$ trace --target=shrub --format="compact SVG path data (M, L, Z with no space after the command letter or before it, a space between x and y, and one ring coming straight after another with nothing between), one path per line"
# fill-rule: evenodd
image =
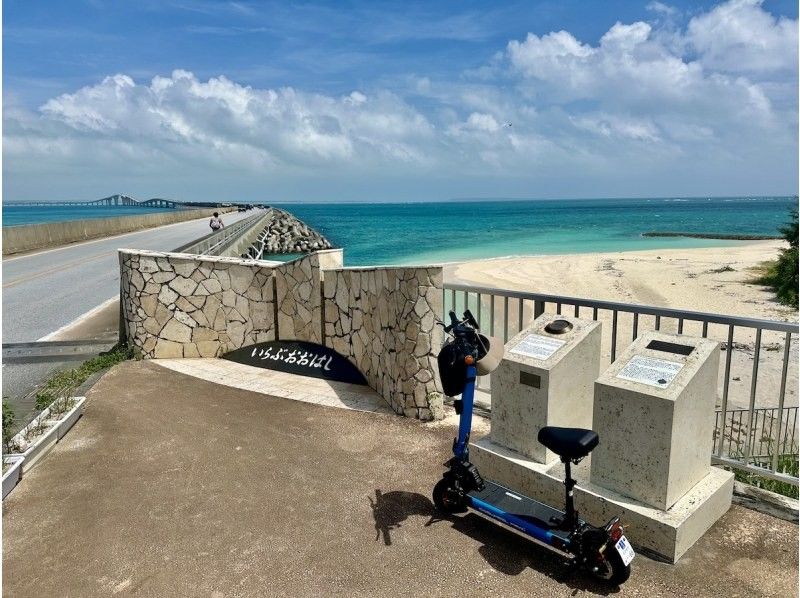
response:
M16 417L14 409L11 404L4 400L2 402L2 425L3 443L7 444L13 435L12 430L16 421Z
M70 397L75 390L93 374L115 365L132 357L132 353L130 349L122 347L116 347L109 351L85 362L78 367L70 370L59 372L46 381L36 395L36 408L41 411L53 404L56 400Z
M791 221L779 229L785 240L789 243L789 247L782 249L777 260L766 265L766 269L763 275L757 278L754 282L772 287L775 291L778 299L782 303L797 308L798 304L798 209L793 209L791 213Z

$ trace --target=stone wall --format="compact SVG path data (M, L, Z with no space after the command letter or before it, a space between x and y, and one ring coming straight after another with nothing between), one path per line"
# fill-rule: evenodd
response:
M277 304L278 338L286 340L291 339L308 341L323 344L322 309L322 283L321 268L342 267L342 250L328 250L314 253L281 265L274 268Z
M442 417L441 395L430 396L440 390L434 352L442 345L442 331L433 324L442 307L442 271L441 267L342 269L342 250L320 251L284 264L227 257L211 257L161 252L120 250L122 309L128 340L143 358L216 357L243 346L278 339L311 341L329 346L353 362L362 371L371 387L387 400L395 412L423 420Z
M423 268L381 268L329 270L324 272L324 315L326 344L353 361L365 376L371 386L387 399L395 412L426 420L441 417L440 394L431 405L430 394L441 391L434 355L442 343L442 330L435 325L435 318L442 310L442 269L438 267Z
M215 357L234 349L275 338L273 283L271 268L254 261L229 258L146 251L120 250L121 280L121 300L128 341L146 358L195 357Z

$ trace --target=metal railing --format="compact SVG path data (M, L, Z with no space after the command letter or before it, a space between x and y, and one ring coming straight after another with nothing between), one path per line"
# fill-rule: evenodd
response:
M502 338L504 344L542 313L570 313L575 316L603 322L602 341L603 360L606 366L615 361L619 352L623 350L643 332L652 330L699 336L720 341L724 356L720 366L721 396L717 397L718 421L728 422L734 413L742 426L741 439L732 453L728 433L715 434L712 457L713 462L748 471L770 478L798 485L798 476L784 474L779 468L779 438L794 438L798 411L785 408L787 381L791 379L792 395L797 387L797 323L777 321L607 301L458 284L444 284L443 317L451 308L460 313L465 308L471 309L484 333ZM768 443L763 434L766 411L771 410L769 421ZM479 378L479 389L490 390L490 377ZM767 460L760 452L771 443Z
M761 462L777 453L778 457L797 455L798 445L796 432L798 412L798 407L785 407L780 415L777 408L764 408L754 409L752 423L749 430L747 424L749 410L745 409L730 410L726 412L723 426L723 413L720 409L716 413L714 440L723 446L723 455L741 455L746 445L751 447L751 459L757 462ZM778 434L778 425L781 421L786 423Z
M187 253L197 255L220 255L238 239L245 234L260 221L272 213L272 208L265 210L260 210L256 213L232 224L189 243L174 250L179 253Z

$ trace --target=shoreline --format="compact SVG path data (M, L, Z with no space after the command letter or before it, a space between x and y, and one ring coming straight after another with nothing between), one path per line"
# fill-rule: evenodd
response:
M755 275L754 270L762 263L775 258L786 243L779 241L742 241L728 245L711 247L653 249L612 252L601 252L549 255L518 255L443 263L445 283L494 287L514 290L657 306L776 320L797 321L797 312L791 308L778 304L771 290L765 287L748 283Z
M782 238L777 237L745 239L680 236L669 235L663 237L664 245L639 247L635 246L623 246L618 249L585 250L579 249L574 251L568 250L549 253L534 252L509 253L501 255L489 255L482 257L459 257L439 259L427 252L418 255L410 258L404 258L398 262L371 264L363 267L396 266L421 266L433 264L446 267L469 263L514 259L523 260L534 258L560 258L569 259L587 255L624 255L642 252L660 252L665 253L673 251L688 252L706 250L721 250L751 246L763 243L776 244L777 250L785 244ZM686 242L678 245L671 244L670 241L681 241ZM659 237L647 237L648 240L656 241Z
M554 253L532 253L508 254L500 256L482 257L456 260L431 262L443 267L463 265L472 263L514 259L525 260L533 258L562 258L566 259L590 255L613 255L646 252L694 251L712 249L720 250L726 248L747 246L760 243L777 243L781 245L778 237L766 239L709 239L716 241L726 241L728 242L712 245L704 245L677 247L654 247L639 249L621 249L614 251L585 251ZM425 265L428 263L423 260L400 264L400 266ZM373 267L384 266L380 265L366 267Z
M651 231L642 233L641 236L650 238L657 237L684 238L710 239L723 240L747 241L781 240L783 236L777 235L734 234L720 233L701 233L670 231Z

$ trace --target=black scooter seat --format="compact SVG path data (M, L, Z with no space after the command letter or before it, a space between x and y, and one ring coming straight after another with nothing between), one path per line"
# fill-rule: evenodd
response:
M579 459L587 456L599 443L599 437L597 433L587 429L548 426L541 429L538 434L538 441L543 445L561 457L567 459Z

